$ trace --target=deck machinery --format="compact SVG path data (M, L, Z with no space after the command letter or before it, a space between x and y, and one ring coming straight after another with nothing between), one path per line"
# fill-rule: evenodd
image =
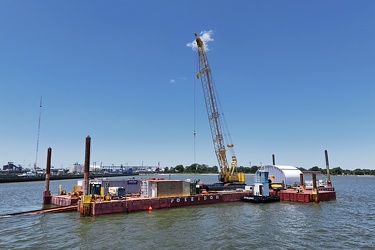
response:
M220 115L217 103L211 70L208 61L205 50L204 44L200 37L195 32L195 36L198 49L198 57L199 71L196 76L201 80L204 96L208 117L212 137L216 156L217 158L220 170L219 179L219 183L204 186L208 190L222 190L229 189L244 188L245 184L245 178L243 173L237 173L237 157L234 155L233 144L231 143L227 145L232 154L231 159L231 164L229 165L227 160L226 151L220 120Z

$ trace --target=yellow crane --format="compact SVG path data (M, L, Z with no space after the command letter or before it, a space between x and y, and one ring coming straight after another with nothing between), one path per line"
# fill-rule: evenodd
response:
M220 121L220 115L217 103L215 92L215 87L214 87L212 74L209 65L203 42L199 36L195 32L195 37L198 49L199 72L196 74L197 78L201 80L204 96L211 132L213 142L216 155L220 169L219 180L225 184L239 182L245 182L244 173L237 173L237 159L234 154L234 150L232 150L231 162L230 166L228 163L226 153L226 149ZM234 145L231 143L226 146L231 149L232 149Z

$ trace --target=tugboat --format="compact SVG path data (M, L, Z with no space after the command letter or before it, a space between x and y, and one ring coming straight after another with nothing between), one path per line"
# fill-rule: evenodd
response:
M253 203L265 203L276 202L280 201L280 197L277 195L271 196L269 192L269 187L270 185L268 180L268 176L269 172L267 171L262 170L258 170L255 175L255 179L253 187L253 195L241 197L241 201Z

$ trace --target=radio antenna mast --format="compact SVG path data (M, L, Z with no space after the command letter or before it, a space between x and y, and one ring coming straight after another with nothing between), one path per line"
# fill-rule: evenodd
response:
M40 102L39 118L38 127L37 141L36 150L36 157L34 165L34 169L35 171L37 167L38 153L39 142L40 130L41 119L42 103L42 97L41 95Z

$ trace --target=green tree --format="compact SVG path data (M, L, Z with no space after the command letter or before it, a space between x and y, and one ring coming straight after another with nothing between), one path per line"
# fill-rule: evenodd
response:
M331 170L330 171L331 174L336 175L340 175L344 172L343 171L340 167L335 167L337 168L334 168Z
M315 166L311 168L310 167L309 171L321 171L321 169L317 166Z
M184 171L184 166L182 165L178 165L175 167L175 171L179 173L183 173Z
M248 173L256 173L256 171L261 167L256 166L252 166L250 169L250 172Z
M347 175L351 175L354 173L350 170L344 170L343 169L342 174ZM333 170L330 170L330 174L333 174L332 171Z
M185 172L190 173L196 173L197 167L197 165L199 164L195 163L189 166L185 167Z
M353 171L355 175L364 175L365 174L364 170L358 169L356 169Z
M238 168L237 166L237 172L242 173L248 173L249 172L249 168L243 166L239 166Z
M208 165L202 164L203 165L198 165L197 168L197 173L209 173L208 169Z
M210 173L219 173L219 170L217 166L213 166L212 168L212 172Z

